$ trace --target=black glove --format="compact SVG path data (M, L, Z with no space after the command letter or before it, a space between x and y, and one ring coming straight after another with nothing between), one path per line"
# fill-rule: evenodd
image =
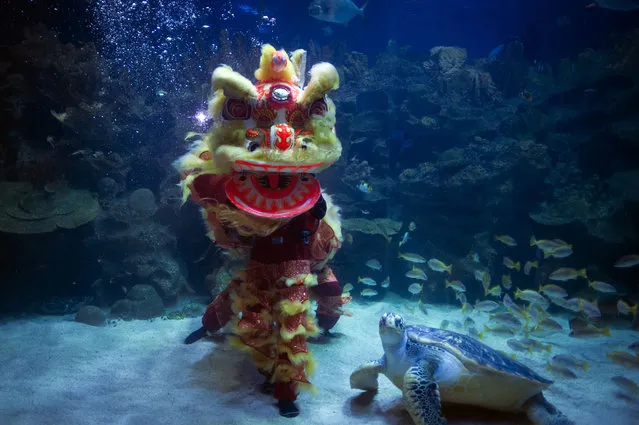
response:
M326 214L327 209L327 205L325 200L321 194L320 193L320 197L310 211L311 215L315 218L319 220L323 219Z

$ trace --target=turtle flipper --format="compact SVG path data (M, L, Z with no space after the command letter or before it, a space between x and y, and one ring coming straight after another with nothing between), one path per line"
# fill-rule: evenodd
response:
M379 374L383 372L385 365L384 357L381 359L368 362L362 365L351 374L350 379L350 385L352 389L359 389L369 391L376 391L378 388L378 383L377 379Z
M545 399L542 393L539 393L526 402L523 407L526 412L529 419L536 425L575 425L575 423L569 419L553 405Z
M438 364L434 362L421 362L421 363L408 369L404 376L403 391L403 398L405 406L413 419L416 425L445 425L447 422L442 414L440 397L438 385L433 376Z

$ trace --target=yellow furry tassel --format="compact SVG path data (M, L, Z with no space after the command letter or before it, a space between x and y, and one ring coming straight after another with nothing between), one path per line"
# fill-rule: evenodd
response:
M314 101L322 97L330 91L339 88L339 75L335 67L331 63L323 62L314 65L310 71L310 79L309 83L302 94L300 99L300 103L305 106L309 106Z
M291 341L295 336L302 335L306 337L311 337L319 335L319 329L314 328L309 326L309 330L303 325L299 324L297 328L292 331L287 330L283 326L280 330L280 335L284 341Z
M308 392L314 396L318 394L318 388L309 383L298 382L297 384L297 388L299 392Z
M260 66L255 72L254 76L258 81L281 80L293 83L297 82L294 63L289 58L287 54L284 50L277 51L271 44L264 44L261 51ZM282 71L276 72L271 65L274 53L280 53L286 58L286 65Z
M284 283L288 288L296 284L301 284L307 287L315 286L318 284L317 280L317 276L313 273L306 274L302 274L291 278L283 278Z
M313 376L316 370L316 362L314 357L309 353L307 358L306 361L305 369L308 376Z
M236 99L253 100L257 98L257 90L250 80L238 73L234 71L228 66L220 66L214 70L212 77L212 89L215 91L222 90L225 96L229 98Z
M309 376L313 374L315 367L315 362L311 353L301 353L293 354L290 348L286 345L282 345L278 348L281 353L286 353L290 362L297 366L304 365L306 371ZM311 370L309 372L309 365Z
M298 372L300 368L300 365L284 364L278 364L275 368L273 375L273 380L276 382L290 382L292 379ZM303 369L306 376L311 376L314 374L316 367L316 363L312 355L309 354L306 362ZM301 381L297 381L298 385Z
M231 307L232 311L238 313L244 310L247 307L261 303L259 299L244 288L245 282L239 286L237 290L231 293Z
M311 303L308 299L303 302L297 301L282 300L278 306L278 310L283 314L288 316L292 316L298 314L308 311L311 307Z

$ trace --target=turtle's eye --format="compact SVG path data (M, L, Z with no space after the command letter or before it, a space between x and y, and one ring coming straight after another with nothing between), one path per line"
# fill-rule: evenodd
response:
M394 321L395 327L399 329L401 329L403 326L403 321L401 317L396 317Z

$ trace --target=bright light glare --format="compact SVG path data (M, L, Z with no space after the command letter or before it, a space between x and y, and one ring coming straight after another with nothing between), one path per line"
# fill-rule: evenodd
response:
M202 125L206 122L208 117L206 113L202 111L199 111L195 116L196 119L200 125Z

